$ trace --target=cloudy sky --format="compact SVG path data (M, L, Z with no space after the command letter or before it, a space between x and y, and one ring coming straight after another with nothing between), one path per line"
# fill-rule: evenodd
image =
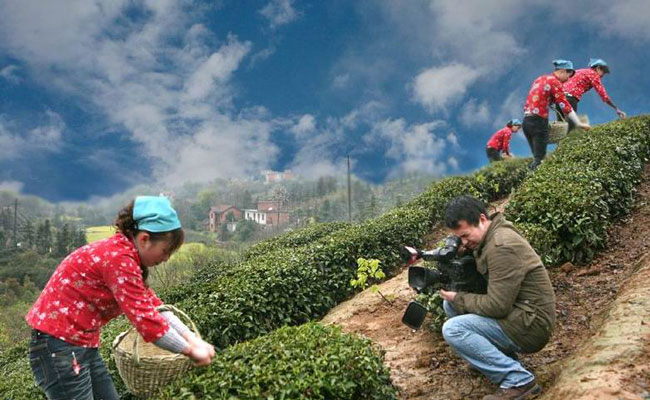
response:
M155 182L166 188L189 181L206 182L218 177L249 177L264 169L290 169L306 177L344 172L346 153L350 153L355 175L376 183L413 170L445 175L466 173L486 164L484 147L491 134L511 118L521 118L525 95L535 77L551 71L551 59L572 59L577 67L584 67L590 57L605 58L613 71L603 82L614 101L631 116L649 111L650 9L646 1L582 0L559 5L547 1L321 0L200 1L186 0L0 0L0 188L35 194L56 202L114 195L140 183ZM579 105L594 124L609 121L617 115L591 90ZM520 132L511 143L515 155L528 156L530 152Z

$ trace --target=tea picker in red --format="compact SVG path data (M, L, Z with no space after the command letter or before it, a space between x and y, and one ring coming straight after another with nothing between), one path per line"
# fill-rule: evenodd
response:
M99 350L101 328L117 316L124 314L146 342L152 342L159 347L175 353L182 353L198 365L210 364L215 354L213 346L195 336L185 324L171 312L159 312L156 307L162 305L161 301L146 283L149 268L166 261L183 243L184 235L178 216L166 197L139 196L120 212L115 222L117 233L111 237L79 248L66 257L56 269L39 297L26 316L26 321L32 328L29 356L30 365L37 383L50 399L66 399L89 400L95 399L116 400L118 395Z
M604 103L608 104L610 107L614 108L619 118L624 119L627 115L613 103L602 83L603 76L610 73L610 69L608 65L604 60L591 58L587 68L576 70L575 75L562 85L568 102L572 105L573 110L577 111L578 104L584 94L592 88L594 88ZM575 128L575 123L569 119L569 131Z
M567 60L553 60L554 69L553 73L540 76L534 80L526 100L524 107L523 131L533 154L533 161L529 167L534 170L546 156L549 134L549 107L553 102L569 120L573 121L574 125L586 130L591 129L589 124L581 122L564 94L562 83L567 81L575 72L572 62Z
M486 148L487 156L490 162L499 161L504 157L508 158L511 157L510 150L510 141L512 134L520 130L522 124L520 120L514 119L507 122L506 126L494 133L488 142Z

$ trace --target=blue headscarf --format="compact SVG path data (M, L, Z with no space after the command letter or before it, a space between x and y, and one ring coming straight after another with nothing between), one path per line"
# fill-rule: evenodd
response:
M562 69L574 71L575 71L574 67L572 62L568 60L558 59L554 60L553 61L554 68L555 70Z
M168 232L182 227L176 212L172 207L168 198L160 196L137 196L134 202L133 218L137 225L137 229L152 232Z
M602 67L605 71L605 73L609 73L609 67L607 63L602 59L597 59L591 58L588 64L588 68L593 68L598 66Z

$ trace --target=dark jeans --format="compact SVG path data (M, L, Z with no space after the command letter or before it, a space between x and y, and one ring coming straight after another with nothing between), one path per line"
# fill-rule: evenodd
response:
M568 130L569 132L575 128L575 124L570 120L566 120L564 113L562 113L557 107L556 110L557 120L565 119L568 124ZM568 95L566 97L571 106L572 106L573 110L577 113L578 104L579 100L572 96Z
M548 119L535 115L531 116L526 116L523 121L522 126L524 134L530 146L533 157L533 161L530 165L530 169L535 169L542 161L545 157L547 151L547 147L549 135L549 126Z
M493 162L502 160L501 153L501 151L495 149L490 147L486 147L486 153L488 158L490 162Z
M119 400L118 394L98 349L75 346L44 333L36 330L32 330L29 354L30 365L37 383L50 400ZM73 368L73 362L75 357L80 367L78 375Z

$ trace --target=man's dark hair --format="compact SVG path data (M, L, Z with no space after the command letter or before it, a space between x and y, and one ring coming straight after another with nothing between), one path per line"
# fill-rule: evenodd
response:
M478 226L479 222L479 218L481 214L487 215L486 207L483 202L472 196L466 195L462 195L451 200L448 204L445 210L445 221L447 228L454 229L459 226L459 222L463 220L473 226Z

